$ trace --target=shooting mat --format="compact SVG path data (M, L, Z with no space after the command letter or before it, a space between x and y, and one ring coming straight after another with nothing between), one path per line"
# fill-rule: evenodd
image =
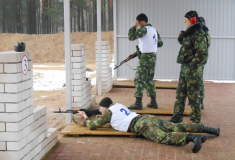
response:
M176 82L166 82L158 81L154 81L155 83L155 87L158 89L176 89L178 85L178 82L174 81ZM130 81L116 81L113 85L113 87L126 88L135 88L134 82L129 80Z

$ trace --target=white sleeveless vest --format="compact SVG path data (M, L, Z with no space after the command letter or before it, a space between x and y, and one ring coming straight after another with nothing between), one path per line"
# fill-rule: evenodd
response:
M140 38L139 39L139 48L142 54L143 53L148 53L153 52L157 53L157 48L158 36L155 28L150 26L145 26L147 30L147 34L144 36Z
M139 115L140 114L134 113L136 112L131 112L127 107L119 103L116 103L108 109L111 110L112 114L112 115L110 123L112 127L116 130L120 131L127 132L128 128L130 123L133 118Z

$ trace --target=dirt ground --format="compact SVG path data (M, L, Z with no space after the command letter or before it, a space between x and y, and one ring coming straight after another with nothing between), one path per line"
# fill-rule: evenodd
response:
M43 63L51 64L55 63L60 64L60 63L64 64L65 62L64 49L64 34L62 31L61 33L53 34L38 34L40 35L33 34L29 34L1 33L0 36L0 52L5 51L10 51L14 50L14 47L15 43L20 42L22 41L26 43L26 50L31 51L32 51L34 56L33 59L34 64L36 63L45 64ZM95 56L96 58L95 52L96 48L95 43L97 40L97 33L95 32L75 32L71 33L71 44L85 44L86 63L89 68L93 70L97 69L96 68L95 63ZM113 32L111 31L109 32L102 32L102 41L109 41L110 47L109 51L110 53L110 61L112 58L111 53L112 55L114 51L114 47Z

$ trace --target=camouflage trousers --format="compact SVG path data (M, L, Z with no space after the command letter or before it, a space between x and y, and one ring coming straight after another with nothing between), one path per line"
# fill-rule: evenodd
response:
M143 93L144 87L147 91L147 95L150 96L156 96L156 91L155 84L153 80L154 76L156 59L156 53L146 53L141 55L141 59L139 61L139 65L136 72L134 81L135 87L135 92L134 96L142 98L143 97Z
M192 110L191 114L191 118L190 121L192 122L199 123L201 119L201 104L202 94L204 94L203 89L203 77L202 75L204 66L200 66L193 70L190 70L190 66L188 65L182 65L181 68L179 82L176 92L176 101L174 107L174 113L172 118L175 119L180 119L181 122L183 118L183 114L185 107L186 98L188 95L189 103L190 105Z
M174 123L160 119L153 115L143 115L135 124L131 131L137 134L138 135L142 135L152 141L164 144L177 145L185 145L189 143L186 140L186 138L189 133L185 133L183 132L201 133L203 129L203 124L201 123L183 123L185 122L178 123Z

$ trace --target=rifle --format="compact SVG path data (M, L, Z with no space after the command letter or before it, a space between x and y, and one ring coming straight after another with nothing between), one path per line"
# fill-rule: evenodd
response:
M62 110L59 108L59 111L53 111L53 113L70 113L75 114L79 112L80 111L84 111L88 117L90 117L94 115L96 115L103 114L98 110L100 109L92 109L88 110L84 109L72 109L64 111L60 111Z
M141 56L141 51L140 53L139 48L137 45L136 48L137 51L132 54L131 54L124 60L118 65L114 67L116 68L113 69L117 69L118 67L132 59L133 59L138 56L139 60Z

